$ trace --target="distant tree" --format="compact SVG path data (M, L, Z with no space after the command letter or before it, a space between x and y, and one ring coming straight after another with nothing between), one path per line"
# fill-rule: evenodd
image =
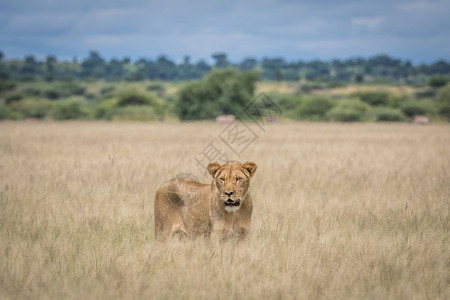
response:
M116 59L113 59L109 61L109 62L105 67L105 75L107 79L118 80L124 79L126 74L125 70L125 66L130 63L129 62L129 58L128 60L124 59L125 60L120 61Z
M190 66L191 64L191 57L189 55L185 55L183 58L183 65L186 66Z
M217 68L225 68L229 66L229 63L227 58L227 54L225 53L219 52L221 53L214 53L212 56L212 57L215 61L215 62L214 66Z
M435 88L439 88L445 86L449 81L450 80L446 77L441 75L435 75L430 78L428 83L431 87Z
M359 73L355 75L355 82L358 83L362 83L364 80L364 75L360 73Z
M22 73L25 75L36 75L38 72L38 64L36 60L33 55L29 55L25 57L24 64L22 69Z
M51 81L55 79L55 75L57 64L58 63L56 57L52 55L48 55L46 59L46 64L45 62L46 70L45 78L47 81Z
M295 118L308 120L317 121L325 120L327 112L335 105L334 101L328 98L324 97L308 97L301 102L296 112Z
M88 58L84 60L81 64L82 72L82 76L85 77L101 78L105 76L106 75L105 68L106 64L105 60L101 57L99 53L95 51L90 51L89 56Z
M253 58L246 58L241 62L239 66L240 70L245 71L249 71L254 69L257 67L258 63L257 59Z
M261 63L261 67L263 68L263 76L265 79L276 80L280 80L282 76L281 70L286 66L286 61L282 58L274 58L272 59L268 58L264 58Z
M384 91L363 91L352 94L352 96L360 99L361 101L373 106L383 106L387 105L390 95L390 94Z
M212 119L221 114L240 114L252 99L254 92L256 82L258 78L258 73L254 72L240 72L235 69L225 69L223 70L217 70L213 71L206 76L204 80L192 82L181 89L178 94L176 109L177 114L181 120L207 119Z
M438 107L438 111L440 115L450 121L450 85L446 87L441 89L438 94L437 97Z

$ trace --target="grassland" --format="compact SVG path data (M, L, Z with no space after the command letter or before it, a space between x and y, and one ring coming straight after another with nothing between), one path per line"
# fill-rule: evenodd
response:
M260 137L241 154L240 161L253 160L259 167L253 182L255 205L251 238L244 244L226 243L222 245L204 240L155 242L153 228L153 196L157 186L179 173L190 172L207 181L193 159L212 141L225 150L218 136L225 126L211 123L175 124L52 122L25 123L2 122L0 128L0 299L100 299L104 298L187 299L295 299L301 298L352 299L368 298L389 299L450 299L450 125L415 126L410 124L339 124L303 123L275 124L257 132Z

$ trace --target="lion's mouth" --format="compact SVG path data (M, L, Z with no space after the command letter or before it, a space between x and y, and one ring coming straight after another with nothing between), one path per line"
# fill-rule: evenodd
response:
M225 203L225 206L239 206L240 204L240 200L233 201L232 199L228 199Z

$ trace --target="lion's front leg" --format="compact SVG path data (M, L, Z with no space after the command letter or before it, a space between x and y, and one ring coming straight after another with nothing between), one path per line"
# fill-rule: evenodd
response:
M220 241L224 241L228 239L230 235L230 230L229 226L226 226L222 224L216 224L213 228L212 234L211 234L214 240Z

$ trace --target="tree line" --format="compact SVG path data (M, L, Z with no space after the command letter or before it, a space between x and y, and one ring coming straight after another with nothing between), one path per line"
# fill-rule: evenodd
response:
M337 59L330 61L319 60L305 61L287 61L283 58L264 58L259 60L255 58L246 58L237 63L231 62L226 53L216 53L212 55L213 64L203 60L193 62L189 56L185 56L180 64L162 55L153 60L144 58L134 61L127 57L120 59L113 58L109 60L103 58L98 51L90 51L87 57L80 61L75 58L71 61L59 60L53 55L49 55L43 60L38 60L32 55L28 55L22 59L6 59L4 53L0 50L0 79L23 81L45 80L49 81L72 80L79 79L83 80L130 81L153 80L172 81L180 81L201 79L213 69L224 69L232 67L242 71L259 71L261 79L275 81L302 81L355 82L398 82L410 84L427 82L430 76L437 75L450 76L450 63L444 60L439 60L433 63L414 65L411 61L394 58L384 54L366 58Z

